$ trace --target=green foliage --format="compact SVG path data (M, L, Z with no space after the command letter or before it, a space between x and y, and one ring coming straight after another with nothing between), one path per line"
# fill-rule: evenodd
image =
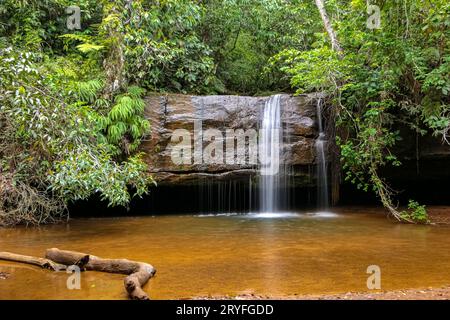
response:
M149 123L145 120L143 94L148 91L194 93L241 93L252 94L285 90L290 86L298 93L318 91L325 92L337 125L336 136L345 177L359 188L376 192L386 207L392 209L392 191L379 174L381 167L388 165L399 166L400 162L392 149L400 138L398 127L406 125L421 135L431 133L450 143L450 4L443 0L370 1L381 7L382 27L377 30L366 29L366 0L329 0L326 7L344 52L338 54L331 49L314 1L254 0L166 0L162 1L140 0L80 0L76 3L82 10L82 30L67 31L65 9L73 3L69 0L2 0L0 4L0 211L15 223L26 220L36 223L49 220L46 211L59 216L68 202L98 193L112 205L125 205L132 197L133 190L140 196L149 182L142 159L137 155L139 143L149 130ZM420 206L412 203L410 210L417 212L402 218L417 221L422 220Z
M96 102L100 92L102 91L103 85L102 81L98 79L92 79L92 80L76 82L74 85L75 89L75 95L78 100L92 104Z
M162 2L146 1L134 1L127 17L129 21L124 31L126 71L128 79L133 83L154 91L165 90L183 92L206 92L213 81L213 60L211 56L211 51L201 40L196 32L197 26L201 18L202 11L200 5L188 0L167 0Z
M81 42L81 44L76 45L76 49L83 53L88 53L97 52L102 50L105 49L105 45L105 41L102 41L103 44L98 44L94 42L100 40L95 37L90 35L82 34L65 34L60 37L64 39L65 46L67 49L71 42Z
M255 94L262 91L279 91L288 88L289 84L281 78L280 72L276 69L267 70L269 58L285 48L303 50L310 47L315 30L320 24L311 14L315 8L313 2L308 2L297 0L290 1L276 0L209 0L204 2L204 13L199 32L203 40L211 48L216 66L216 76L224 85L226 90L233 93Z
M277 69L267 70L269 58L285 48L300 50L309 49L314 39L314 34L320 30L320 22L314 16L315 8L313 2L274 0L209 0L197 2L189 0L167 0L163 1L137 0L133 1L83 0L76 2L82 13L82 30L70 31L66 29L66 7L74 4L67 0L6 0L0 6L1 21L0 34L16 45L46 51L52 54L77 54L96 62L110 60L107 65L123 67L123 76L130 84L139 86L151 91L172 91L186 93L218 93L229 92L253 94L264 91L279 91L288 88L288 84ZM105 67L106 77L108 87L108 71ZM116 70L112 70L111 74L117 74Z
M128 88L128 93L120 95L116 97L116 101L109 113L105 116L99 118L100 126L106 136L108 143L110 143L116 154L124 153L128 155L137 150L141 140L148 132L150 128L149 123L144 117L144 110L145 104L141 97L146 91L139 87L133 86Z
M41 55L29 52L23 52L12 47L0 48L0 124L1 128L0 143L0 181L4 187L0 204L0 224L31 223L51 222L63 213L68 202L87 198L91 195L97 193L111 205L127 205L132 194L141 195L146 192L149 184L154 181L146 174L146 165L138 154L118 163L109 145L104 145L104 137L97 121L101 116L95 110L96 97L101 89L103 82L94 80L80 82L80 76L68 68L61 75L57 72L50 74L45 65L41 63ZM137 119L139 113L143 111L143 102L133 104L133 121L148 130L148 125L143 124L143 118ZM130 88L128 96L138 99L142 94L142 89ZM135 149L139 142L136 131L131 126L132 144ZM58 69L58 63L49 65L52 72ZM67 84L70 89L60 90L62 84ZM73 75L67 79L63 75Z
M336 52L327 47L321 47L313 50L303 51L292 49L283 50L269 60L271 68L278 68L289 76L290 80L291 86L297 89L297 94L316 91L322 92L333 93L338 89L338 81L342 81L346 79L350 76L352 67L354 62L349 59L341 59Z
M418 205L420 204L415 201L411 200L409 200L408 207L408 211L402 211L401 213L402 217L406 220L411 220L417 223L429 223L429 218L426 209L424 205Z
M313 49L307 51L291 49L284 50L270 60L272 68L278 68L286 74L297 93L321 91L326 93L336 116L337 132L337 143L340 148L342 164L346 179L362 189L375 191L389 210L396 213L391 200L392 191L384 180L379 177L379 169L387 164L397 166L401 164L391 150L396 141L401 139L397 129L400 125L407 125L421 135L431 132L448 142L449 122L449 72L450 6L447 1L405 1L403 6L396 2L373 1L381 7L381 30L366 29L366 1L359 0L347 1L333 0L327 7L329 15L335 17L334 24L343 52L339 53L332 51L327 37L322 33L312 45Z
M68 0L2 0L0 3L0 43L2 38L5 40L18 47L26 47L31 50L47 51L52 52L62 52L63 44L59 36L67 32L66 25L67 16L65 11L67 7L75 4L72 1ZM98 23L100 19L100 3L96 0L79 0L75 5L79 6L83 14L82 25L89 25L93 23Z
M153 180L142 173L146 171L146 165L142 160L139 154L129 158L127 162L120 164L115 163L112 158L106 147L98 144L96 149L81 147L72 151L61 160L55 162L54 167L55 172L49 176L51 190L56 193L61 195L65 201L72 201L88 199L92 194L99 193L102 200L107 201L110 206L127 206L131 199L129 188L134 188L134 195L141 196L147 192L147 187Z

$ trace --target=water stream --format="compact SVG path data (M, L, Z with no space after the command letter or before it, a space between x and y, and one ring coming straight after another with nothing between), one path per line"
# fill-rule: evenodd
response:
M67 225L52 225L35 228L18 227L13 229L0 229L0 250L43 257L46 248L55 247L91 253L99 256L113 258L127 258L151 263L158 269L157 275L145 288L153 299L191 298L200 295L233 295L248 292L275 296L280 295L339 293L351 291L368 291L366 284L368 275L366 271L369 265L379 265L382 271L382 290L435 287L450 284L450 228L444 227L395 224L386 220L383 210L364 208L351 208L336 215L329 215L300 212L289 217L277 219L263 219L240 215L206 216L190 216L182 215L129 218L82 219L74 220ZM93 272L82 273L80 290L68 290L66 286L68 275L64 272L57 273L43 270L37 267L1 261L0 271L11 274L7 279L0 279L0 299L126 299L122 275Z
M328 184L327 161L326 152L327 142L325 133L323 128L322 109L322 99L317 99L317 119L319 135L315 143L317 159L317 205L319 210L325 210L329 207Z
M259 141L260 153L260 211L263 213L271 213L279 211L280 202L281 198L280 194L282 181L280 180L285 176L280 173L280 155L283 139L283 132L281 124L281 120L280 95L274 95L269 98L265 105L262 122L261 136Z
M221 214L175 215L94 219L74 219L67 224L43 226L39 228L18 227L11 229L0 229L0 250L35 256L43 256L47 248L55 247L89 253L107 258L127 258L151 263L158 269L157 275L145 288L153 299L175 299L211 295L236 295L250 292L274 297L293 296L300 294L324 294L354 291L367 291L367 267L374 264L382 268L382 290L435 287L450 285L450 228L444 227L395 224L386 220L384 209L364 208L335 209L336 213L318 212L281 212L286 173L281 158L283 137L281 121L280 95L268 98L263 114L260 150L263 160L260 170L259 193L260 214ZM80 290L68 290L66 284L68 276L65 272L48 272L32 266L0 261L0 271L9 276L0 279L0 299L126 299L122 275L93 272L82 273ZM326 140L322 122L322 100L317 101L319 137L316 142L318 186L318 205L320 209L328 208L328 194ZM232 211L240 185L230 183L219 187L217 193L227 195L226 199L219 198L220 202L227 203L223 211ZM253 200L251 188L247 200L251 207ZM442 208L442 212L448 212L450 208Z

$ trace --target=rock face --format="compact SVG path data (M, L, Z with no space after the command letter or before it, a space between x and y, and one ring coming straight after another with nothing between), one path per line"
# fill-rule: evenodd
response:
M189 211L194 212L202 212L235 210L248 212L249 208L258 209L258 185L259 169L257 164L246 163L240 164L227 162L226 134L227 130L259 130L262 124L262 117L267 97L219 96L194 96L171 94L147 96L145 114L151 125L151 134L141 146L149 171L160 186L151 192L152 200L145 203L151 203L154 212L159 212L166 209L168 202L175 198L171 212ZM447 185L450 178L450 147L431 135L420 137L407 128L399 128L403 140L396 145L394 151L403 164L400 168L388 167L384 168L382 174L395 190L408 190L403 193L405 200L411 199L431 201L440 204L442 199L449 201ZM294 187L287 190L292 205L314 204L316 191L315 140L318 136L317 127L316 103L319 95L313 94L294 97L286 94L281 97L281 117L284 133L284 143L281 151L282 161L288 168L287 187ZM223 149L224 161L217 163L203 163L202 152L211 142L194 138L194 123L201 123L203 133L209 129L217 129L224 141ZM188 145L189 161L178 164L172 160L173 147L180 144L180 139L171 140L180 129L188 134L187 141L181 140ZM348 185L342 181L341 190L341 199L348 199L352 205L359 199L370 202L367 193L355 193L354 185ZM238 198L231 201L230 195Z
M203 180L211 181L230 180L243 180L248 181L249 177L258 176L258 166L253 163L236 164L225 160L228 155L226 147L227 130L255 130L257 133L260 128L263 110L268 97L218 96L194 96L170 94L165 96L155 95L146 97L146 115L151 125L151 136L142 145L142 150L146 155L146 161L149 166L149 171L160 185L194 185ZM315 150L314 145L317 134L316 127L316 103L317 95L305 95L294 97L283 93L281 97L281 116L284 135L284 141L281 154L283 163L291 168L290 173L292 183L302 186L312 185L313 181L313 166L315 159ZM199 139L197 134L209 129L219 130L223 137L223 148L224 160L216 163L205 164L202 160L202 153L210 142ZM182 154L186 157L184 163L176 164L173 160L172 154L175 145L179 145L180 141L189 146L189 151L192 155ZM171 140L180 132L187 134L188 139L184 140L177 139ZM198 130L201 122L202 131Z
M402 163L401 170L397 170L394 168L386 168L388 176L398 180L408 181L415 181L419 183L428 180L441 181L446 183L450 177L450 146L442 140L442 136L433 136L430 131L427 135L422 136L416 134L416 132L405 126L399 128L402 141L396 144L393 150Z

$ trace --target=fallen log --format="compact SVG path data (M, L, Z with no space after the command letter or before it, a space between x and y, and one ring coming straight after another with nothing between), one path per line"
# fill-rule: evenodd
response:
M55 248L46 250L45 258L34 257L5 252L0 252L0 260L17 262L34 265L54 271L61 271L66 270L68 266L76 265L82 270L88 270L112 273L125 274L124 285L129 297L136 300L148 300L149 296L142 288L156 272L155 268L149 264L141 262L137 262L125 259L108 259L100 258L96 256L78 252L62 250Z
M66 270L67 266L62 264L57 263L48 259L17 254L6 252L0 252L0 260L4 260L9 261L22 263L34 265L38 266L44 269L48 269L54 271L61 271Z
M124 259L106 259L91 255L72 251L60 250L56 248L46 250L46 258L65 265L73 265L87 256L90 257L84 267L87 270L124 274L128 275L124 280L124 285L130 297L131 298L137 300L148 300L149 298L145 291L142 288L156 272L155 268L149 264L141 262L137 262Z

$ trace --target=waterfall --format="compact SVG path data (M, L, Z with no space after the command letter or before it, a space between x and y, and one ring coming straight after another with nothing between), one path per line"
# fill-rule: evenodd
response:
M319 209L327 209L329 205L328 192L328 184L327 167L326 150L327 143L325 135L323 128L322 117L322 100L319 98L317 101L317 119L319 132L319 136L315 143L317 159L317 203Z
M273 95L265 102L264 112L260 134L259 151L260 149L260 211L266 213L271 213L279 210L281 195L280 196L281 189L280 156L283 138L282 134L280 102L281 95Z

